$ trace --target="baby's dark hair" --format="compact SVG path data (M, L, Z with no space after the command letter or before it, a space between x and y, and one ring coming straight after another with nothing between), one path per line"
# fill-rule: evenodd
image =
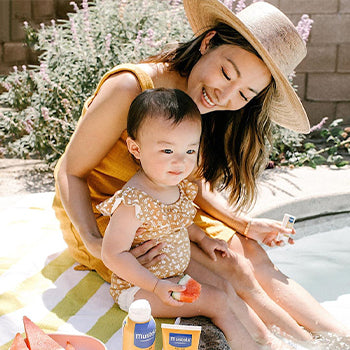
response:
M155 89L149 89L144 91L135 98L131 104L128 115L127 124L127 132L130 137L135 140L138 132L142 124L147 118L160 117L164 118L173 122L175 125L187 119L198 119L201 123L201 117L199 109L191 97L181 90L175 89L157 88Z

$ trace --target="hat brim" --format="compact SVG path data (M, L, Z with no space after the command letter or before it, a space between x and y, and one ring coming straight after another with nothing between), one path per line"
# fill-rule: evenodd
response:
M276 84L276 93L272 100L269 116L271 120L277 124L300 133L309 133L310 127L308 118L304 108L297 94L286 76L281 71L263 45L243 22L221 2L217 0L184 0L184 6L186 14L194 34L197 36L221 22L230 26L236 30L255 48L270 71ZM263 6L273 6L265 2Z

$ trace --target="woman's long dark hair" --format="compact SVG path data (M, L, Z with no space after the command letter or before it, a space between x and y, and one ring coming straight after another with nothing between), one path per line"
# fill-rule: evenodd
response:
M262 170L266 167L268 153L267 146L271 139L271 124L268 114L270 102L275 89L273 80L259 95L255 97L243 108L237 111L216 111L202 115L202 128L201 159L198 172L210 185L212 189L226 189L229 203L237 209L249 209L256 199L256 181ZM163 62L168 64L169 70L179 72L180 76L188 77L192 69L201 57L200 48L201 43L208 32L213 30L217 32L210 42L210 50L225 44L238 46L260 58L259 54L242 35L226 24L220 23L189 42L180 44L174 48L164 50L158 55L150 57L145 62Z

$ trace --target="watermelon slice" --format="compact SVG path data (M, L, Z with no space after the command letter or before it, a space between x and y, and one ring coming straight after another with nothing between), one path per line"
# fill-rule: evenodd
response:
M28 350L28 348L23 338L20 333L17 333L11 346L9 350Z
M181 292L177 292L173 291L172 293L172 297L177 300L181 302L191 303L198 299L200 295L201 289L201 285L190 276L186 274L179 280L178 284L186 286L185 290Z
M50 336L43 332L36 324L31 321L28 317L24 316L23 319L24 326L27 338L27 343L30 350L64 350L60 345L53 340Z
M75 350L74 346L68 341L67 340L67 344L65 350Z

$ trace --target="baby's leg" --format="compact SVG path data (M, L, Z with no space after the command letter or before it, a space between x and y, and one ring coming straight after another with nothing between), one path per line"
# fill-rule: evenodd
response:
M150 292L142 290L138 291L135 296L135 299L145 298L150 302L153 316L166 318L171 317L182 317L205 316L211 319L214 324L223 331L228 342L232 350L239 350L243 349L248 350L252 350L261 349L261 347L255 342L242 324L227 305L227 297L226 293L212 286L206 284L202 284L202 289L199 299L192 303L185 303L181 306L177 307L166 305L154 294Z

